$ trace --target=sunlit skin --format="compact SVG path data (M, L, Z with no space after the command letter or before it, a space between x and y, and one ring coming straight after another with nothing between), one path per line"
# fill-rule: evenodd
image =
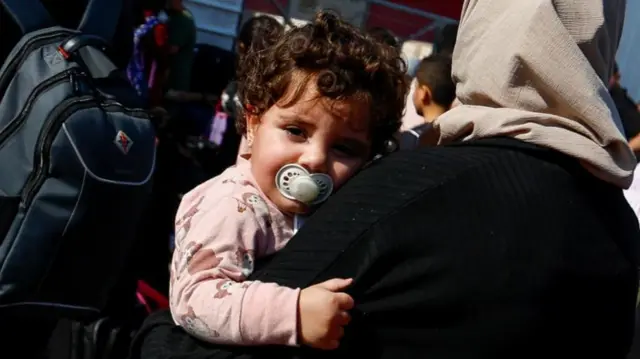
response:
M362 167L370 156L371 144L368 127L369 113L364 105L355 101L337 101L319 96L311 80L308 86L295 102L284 107L281 101L267 110L261 117L248 116L247 120L248 130L247 137L251 147L251 165L252 173L259 187L278 209L288 215L303 214L309 211L309 207L303 203L285 198L276 188L275 177L279 169L288 164L298 164L312 173L325 173L333 179L334 189L338 189Z
M415 108L417 114L423 117L426 123L431 123L441 115L447 111L447 109L441 106L432 99L432 92L430 88L426 85L422 85L418 83L415 90L413 94L413 101Z

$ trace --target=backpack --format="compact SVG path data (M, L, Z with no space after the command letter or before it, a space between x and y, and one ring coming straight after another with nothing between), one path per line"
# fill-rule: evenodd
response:
M152 125L140 99L123 74L118 74L106 51L115 29L122 5L121 0L90 0L78 30L57 27L39 0L2 0L0 2L19 25L24 35L6 59L0 71L0 323L8 313L40 318L66 318L85 321L94 320L100 315L122 275L134 243L136 229L150 192L155 163L155 137Z

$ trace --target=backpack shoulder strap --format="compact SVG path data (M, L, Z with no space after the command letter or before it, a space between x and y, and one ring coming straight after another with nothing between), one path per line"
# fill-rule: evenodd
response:
M123 0L89 0L85 12L78 28L82 32L86 34L97 36L108 42L111 42L117 26L123 6ZM2 4L18 25L24 34L48 27L55 26L56 24L40 0L0 0Z
M25 34L44 28L54 26L55 23L46 9L39 0L0 0L1 3L16 23L20 28L23 34Z

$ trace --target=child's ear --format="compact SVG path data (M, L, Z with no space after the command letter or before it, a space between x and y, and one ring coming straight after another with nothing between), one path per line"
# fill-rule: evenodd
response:
M422 100L424 105L430 105L432 102L432 92L430 88L428 86L424 85L420 85L421 94Z
M251 145L253 142L254 137L257 130L260 124L260 120L258 116L254 114L247 114L246 117L246 135L248 144Z

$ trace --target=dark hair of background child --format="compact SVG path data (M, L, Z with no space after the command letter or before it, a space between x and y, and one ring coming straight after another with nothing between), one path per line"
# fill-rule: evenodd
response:
M272 17L264 15L260 15L251 18L244 23L239 32L236 42L236 51L239 58L242 58L244 54L251 50L256 51L260 51L274 44L284 32L284 26Z
M449 108L455 99L456 95L456 89L455 84L452 79L452 62L451 57L447 54L433 54L421 60L417 67L416 74L417 82L421 85L426 86L430 89L432 100L439 105L445 108Z

